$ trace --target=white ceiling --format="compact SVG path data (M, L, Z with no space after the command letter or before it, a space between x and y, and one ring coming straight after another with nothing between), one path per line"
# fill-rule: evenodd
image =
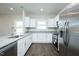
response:
M21 14L22 12L22 8L21 7L23 6L25 10L25 13L31 15L31 14L34 15L42 15L40 14L49 15L57 15L63 8L69 4L70 3L0 3L0 15L4 15L5 13L5 15L12 14ZM44 10L41 14L40 9L41 8L45 9ZM12 11L10 9L11 7L15 9Z
M63 15L73 15L77 14L75 15L79 14L79 3L74 4L76 5L73 4L73 8L72 5L69 5L70 8L68 8L65 10L63 10L65 11L60 14Z

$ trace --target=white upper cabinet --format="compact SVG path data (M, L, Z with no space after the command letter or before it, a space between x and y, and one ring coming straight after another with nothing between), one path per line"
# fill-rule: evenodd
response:
M56 27L56 20L52 19L48 19L48 25L46 26L51 27Z
M30 27L36 27L36 19L31 19L30 22Z
M30 27L30 17L24 17L23 23L24 25L24 27Z
M24 24L24 27L36 27L36 20L34 19L29 18L31 17L24 17L24 22L23 20Z

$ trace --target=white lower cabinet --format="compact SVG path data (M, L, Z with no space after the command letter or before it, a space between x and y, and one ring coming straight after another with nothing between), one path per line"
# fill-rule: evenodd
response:
M32 40L33 38L33 43L51 43L52 41L52 34L50 33L35 33L34 32L33 36Z
M37 41L38 39L38 43L46 43L47 40L46 35L48 33L38 33L37 36L38 36Z
M31 37L33 36L28 36L26 42L26 52L32 43L32 38Z
M47 40L45 40L49 43L52 43L52 33L47 33L46 36Z
M17 50L17 55L19 56L23 56L24 54L24 39L20 39L19 41L18 39Z
M18 39L17 50L17 55L20 56L24 56L28 49L32 43L32 39L30 38L33 36L30 35L28 36L23 38L19 40Z
M20 56L24 56L27 51L32 43L32 42L35 43L51 43L52 41L52 34L50 33L35 33L31 35L27 35L29 36L23 38L19 40L18 39L17 46L17 55Z
M34 43L38 42L37 37L37 33L33 33L32 35L32 39L33 43Z

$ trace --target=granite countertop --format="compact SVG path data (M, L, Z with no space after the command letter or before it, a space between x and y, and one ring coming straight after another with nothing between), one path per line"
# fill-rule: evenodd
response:
M5 46L11 43L23 38L28 36L32 34L30 33L26 34L22 36L20 36L17 38L7 38L11 36L5 35L7 36L4 36L0 37L0 49Z

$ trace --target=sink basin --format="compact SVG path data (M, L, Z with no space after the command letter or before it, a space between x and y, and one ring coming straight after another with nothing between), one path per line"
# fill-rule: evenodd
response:
M11 36L7 38L18 38L20 36L17 35L15 36Z

